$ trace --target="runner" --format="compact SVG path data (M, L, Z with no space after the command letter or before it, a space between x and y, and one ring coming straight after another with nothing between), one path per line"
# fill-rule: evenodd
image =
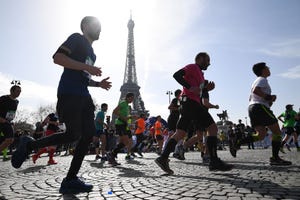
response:
M210 64L210 58L207 53L201 52L196 56L195 60L195 64L190 64L177 71L173 76L175 80L183 86L182 101L182 108L181 115L176 127L176 131L174 135L168 141L161 155L155 161L158 166L169 175L174 173L169 166L169 154L173 151L178 141L182 139L186 136L188 127L192 120L195 120L195 125L197 125L197 131L202 131L206 129L208 133L207 144L211 160L210 159L209 168L211 170L217 170L226 171L232 169L232 165L227 164L220 159L217 155L217 133L218 129L213 119L206 109L201 105L201 101L200 97L204 86L205 81L202 70L206 70ZM215 86L209 83L206 87L210 90Z
M71 143L77 141L77 143L67 175L63 180L60 187L59 192L63 194L73 194L92 191L93 185L87 184L77 176L82 164L84 157L88 151L89 144L92 142L92 138L95 132L94 115L95 107L87 86L100 87L106 90L111 89L111 82L108 81L109 77L105 78L99 82L91 79L91 75L101 76L102 72L100 68L93 66L96 59L92 46L93 42L99 39L101 28L99 20L96 17L88 16L82 19L81 24L81 29L83 34L75 33L69 36L67 40L60 46L53 56L54 63L60 65L64 69L59 83L57 95L58 99L57 104L57 111L60 121L65 123L66 128L66 132L62 134L55 134L36 140L30 137L21 137L17 150L13 154L11 162L14 168L20 168L32 150L48 146L54 145Z
M270 158L270 165L289 165L293 164L289 161L281 159L278 154L281 146L281 133L277 118L274 115L270 108L273 103L276 99L276 95L271 93L271 88L268 82L267 78L271 75L269 67L263 62L253 65L252 69L254 73L257 77L253 83L251 88L251 92L249 100L249 105L248 109L250 120L252 127L256 130L256 134L253 134L253 141L258 141L264 139L267 133L266 127L272 131L272 155ZM236 148L230 151L236 152ZM235 145L230 148L232 149Z

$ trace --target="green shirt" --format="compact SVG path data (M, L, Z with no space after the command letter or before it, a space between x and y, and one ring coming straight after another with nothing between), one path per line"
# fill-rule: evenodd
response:
M127 102L128 101L121 101L119 104L119 109L120 107L119 113L120 117L122 117L126 118L129 114L129 106ZM118 117L115 122L115 124L120 125L124 124L124 122L120 120L119 119Z
M288 110L290 111L285 111L285 112L281 114L284 118L284 122L283 126L286 127L294 127L295 123L296 122L295 117L297 114L294 110Z

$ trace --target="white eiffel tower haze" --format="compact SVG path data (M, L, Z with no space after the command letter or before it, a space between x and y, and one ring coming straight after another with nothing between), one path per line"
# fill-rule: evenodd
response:
M134 35L133 31L135 24L133 20L132 21L132 17L130 14L130 19L127 25L128 29L128 34L127 51L126 58L125 71L124 75L123 84L120 89L121 93L121 95L119 101L123 100L125 98L126 94L130 92L134 94L134 98L132 110L131 109L131 114L135 114L138 115L142 113L146 114L147 116L149 111L145 109L144 103L141 96L140 91L140 86L138 86L138 84L136 72L135 53L134 44Z

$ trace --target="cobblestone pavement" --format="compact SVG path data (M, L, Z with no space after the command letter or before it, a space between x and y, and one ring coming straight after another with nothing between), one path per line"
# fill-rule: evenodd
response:
M145 153L143 158L137 158L131 161L125 161L125 154L118 154L118 161L122 164L117 167L111 167L106 162L103 166L94 160L95 155L90 155L86 156L79 175L89 183L94 185L93 191L89 193L84 193L76 195L62 195L58 193L59 186L66 173L72 156L55 156L59 164L48 166L47 163L48 157L43 157L37 160L37 164L33 164L31 160L27 160L20 169L13 169L9 161L4 162L0 161L1 165L0 170L0 200L7 199L77 199L156 199L183 199L187 200L194 199L245 199L250 200L258 199L262 200L271 199L300 199L300 152L296 152L294 148L281 157L293 161L293 165L288 167L278 167L270 166L268 162L271 149L261 149L253 150L243 149L238 152L237 158L232 158L228 151L219 151L219 157L235 165L234 169L229 172L210 172L201 162L199 152L190 152L186 153L186 161L180 161L171 157L170 167L174 170L175 174L171 176L163 176L163 171L153 162L157 155L153 153Z

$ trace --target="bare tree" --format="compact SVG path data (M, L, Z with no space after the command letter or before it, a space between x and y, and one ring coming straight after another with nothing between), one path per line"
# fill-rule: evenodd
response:
M32 122L32 117L30 111L29 111L25 109L19 109L16 111L16 115L13 121L16 123L17 122Z
M33 116L35 116L34 118L36 123L38 121L43 121L46 116L48 116L48 114L53 113L57 112L56 111L56 109L55 104L49 104L51 105L41 106L39 107L36 112L33 113Z

